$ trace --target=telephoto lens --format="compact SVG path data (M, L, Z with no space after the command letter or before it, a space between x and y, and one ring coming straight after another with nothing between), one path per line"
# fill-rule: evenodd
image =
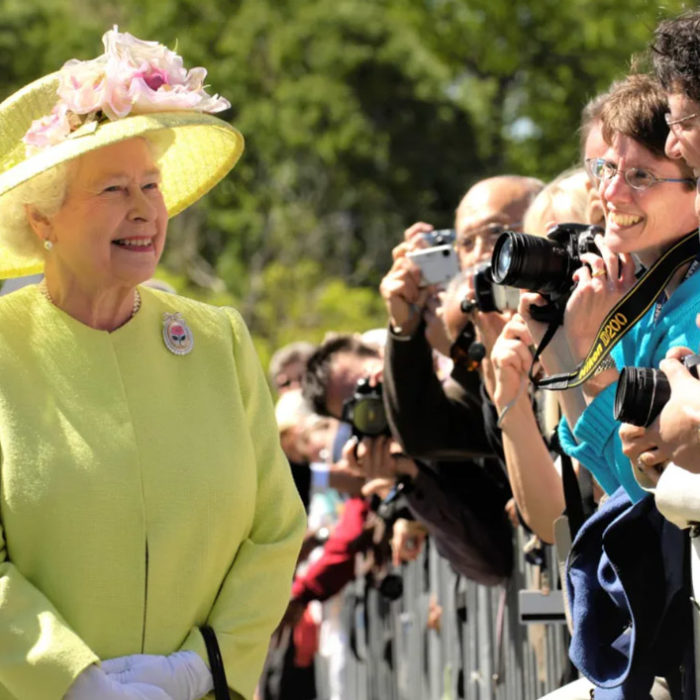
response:
M572 274L581 264L581 254L587 252L599 253L594 239L596 234L603 231L598 227L575 223L563 223L552 228L545 237L507 231L502 234L496 242L491 262L491 274L496 283L549 295L553 300L562 297L567 297L573 286Z
M509 231L502 234L496 242L492 259L492 276L496 283L546 294L563 295L571 288L573 271L572 262L566 248L543 237Z
M661 370L650 368L624 367L621 371L617 386L614 404L614 416L616 420L640 427L648 427L656 418L670 398L671 391L667 377ZM700 355L686 355L681 361L689 370L693 376L698 377L698 365L700 365Z

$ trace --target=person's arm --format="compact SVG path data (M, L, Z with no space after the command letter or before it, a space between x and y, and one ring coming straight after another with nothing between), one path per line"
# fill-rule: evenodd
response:
M345 502L340 520L334 528L324 546L322 556L312 563L302 575L295 578L292 587L292 598L306 604L312 600L324 601L337 593L355 577L355 557L356 551L352 545L362 535L368 510L367 502L362 497L354 497Z
M362 443L358 450L362 466L369 484L384 482L391 483L402 477L408 479L408 485L402 490L410 510L428 529L441 555L448 559L456 570L471 579L489 585L495 585L510 573L512 566L512 534L504 509L509 493L490 475L472 462L444 462L438 473L396 451L397 446L391 439L379 437Z
M493 453L485 434L479 394L479 376L474 371L460 383L459 392L462 398L457 398L457 386L453 383L449 394L434 372L431 348L425 338L422 323L411 337L399 337L390 330L387 339L383 377L385 406L392 431L407 454L420 459L463 459L467 457L488 456Z
M0 635L0 684L15 698L42 698L60 700L80 673L99 660L94 652L73 632L47 597L27 580L10 561L3 532L0 527Z
M695 473L700 472L700 382L677 360L692 353L690 349L677 347L668 352L666 360L661 362L660 369L667 377L671 391L670 398L654 421L646 428L624 423L619 430L624 453L635 467L642 469L654 480L658 479L660 467L670 461L682 468Z
M495 377L494 402L499 415L503 416L501 424L503 446L509 479L518 508L525 522L542 540L550 543L554 541L553 524L565 508L562 481L540 431L527 388L529 371L532 359L530 349L532 338L522 317L518 313L507 323L492 350L491 357Z
M207 622L216 633L230 688L244 699L251 698L263 664L270 638L287 605L294 567L306 527L306 516L279 443L270 393L247 329L237 312L227 308L232 327L238 386L232 388L240 392L246 414L247 424L254 445L258 478L254 520L247 538L241 543L235 558L223 580L217 597L207 616ZM201 633L195 627L182 644L181 649L195 651L207 662L207 653Z
M506 499L503 491L478 465L454 462L439 464L437 473L420 464L416 477L406 495L406 500L410 509L417 518L426 525L439 553L446 558L457 572L472 580L485 585L497 585L511 573L513 561L512 530L505 512Z

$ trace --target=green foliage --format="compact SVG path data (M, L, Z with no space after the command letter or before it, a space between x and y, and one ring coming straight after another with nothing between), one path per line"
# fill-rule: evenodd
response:
M100 51L99 37L110 26L178 48L188 66L206 65L211 91L225 95L234 106L226 115L246 136L246 151L239 165L210 195L171 222L163 273L182 292L217 303L233 303L243 311L265 359L276 346L300 338L319 340L327 330L360 330L385 323L376 289L404 228L418 219L449 227L459 198L470 184L490 174L512 172L549 178L578 160L578 120L584 102L628 71L632 53L643 51L658 20L682 10L681 0L667 0L662 8L645 0L537 0L219 0L124 0L116 5L79 0L3 0L0 21L0 89L5 96L72 57L91 58Z

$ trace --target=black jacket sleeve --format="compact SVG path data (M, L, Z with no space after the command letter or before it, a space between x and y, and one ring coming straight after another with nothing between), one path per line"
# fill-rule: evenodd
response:
M474 581L488 585L495 585L511 574L513 563L513 532L505 512L505 504L510 496L509 490L478 465L471 463L450 462L435 464L435 470L419 463L419 472L406 499L409 507L416 517L425 524L440 554L447 559L457 572Z
M477 372L463 373L459 382L449 380L444 387L435 374L431 349L424 335L424 324L421 324L412 338L399 339L390 330L387 338L383 379L385 408L392 432L406 453L412 457L429 460L452 460L494 455L486 435L479 391L480 381Z

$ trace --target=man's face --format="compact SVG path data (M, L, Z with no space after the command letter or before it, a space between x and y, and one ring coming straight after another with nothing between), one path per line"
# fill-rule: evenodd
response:
M666 154L671 158L681 158L685 160L689 167L693 169L696 176L700 175L700 104L679 92L668 94L670 121L672 122L666 144Z
M366 377L373 377L380 380L383 363L380 358L358 356L352 353L338 353L332 362L326 394L326 408L332 416L338 418L342 418L342 409L344 402L352 396L359 380Z
M467 194L459 207L455 226L457 234L456 245L460 266L463 270L483 262L490 262L495 242L504 230L512 229L521 230L521 203L515 204L512 190L508 185L491 183L478 183Z

